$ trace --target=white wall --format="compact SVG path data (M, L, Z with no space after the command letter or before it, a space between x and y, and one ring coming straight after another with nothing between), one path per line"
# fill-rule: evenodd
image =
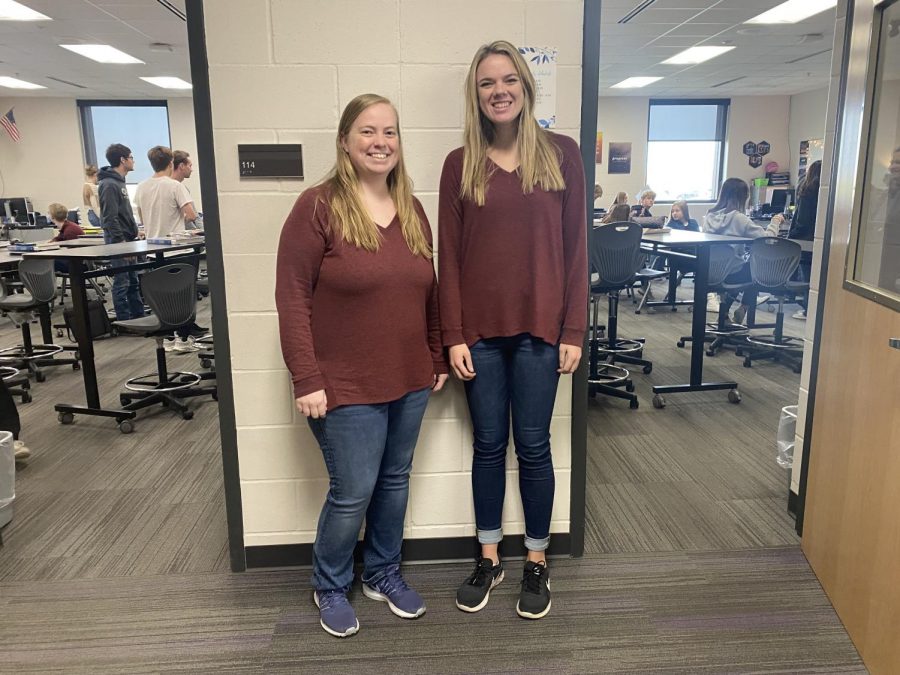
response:
M462 80L474 51L481 44L501 37L518 44L559 47L558 118L561 132L578 138L583 2L570 0L543 1L471 0L443 4L408 0L342 0L332 3L286 0L217 0L204 3L228 310L245 540L247 546L312 542L328 482L321 454L304 420L295 413L289 377L281 356L274 300L275 253L281 226L298 194L321 178L335 160L335 132L342 107L356 95L371 91L389 96L399 108L407 164L433 228L437 228L437 192L443 158L460 143L463 118ZM438 538L474 535L474 517L471 496L471 432L461 386L453 382L447 391L432 397L415 455L406 532L407 538ZM305 180L239 180L237 168L237 143L302 143ZM571 378L562 379L551 428L558 485L551 531L569 532ZM503 521L506 534L523 533L524 522L512 458ZM256 215L248 228L247 213Z
M0 196L26 196L32 198L34 209L45 214L50 203L59 202L73 209L80 208L84 165L81 129L76 98L23 97L19 98L0 98L0 115L13 107L21 139L17 144L4 131L0 131ZM189 97L168 100L170 131L174 148L187 150L194 159L195 169L198 163L192 101ZM196 203L200 204L199 174L195 173L187 183ZM132 148L135 153L146 152L147 149Z
M776 161L782 170L786 170L791 160L788 132L788 120L790 113L790 96L745 96L731 98L727 131L725 177L738 177L748 181L764 175L765 164L770 161ZM649 105L649 97L599 97L598 130L603 132L603 164L597 165L596 181L603 187L604 195L597 205L607 208L618 191L625 191L631 200L646 185L646 157ZM608 174L609 142L632 142L632 169L630 174ZM765 156L763 166L757 169L750 167L742 149L743 144L750 140L757 142L765 140L771 144L771 152ZM705 214L709 205L691 205L691 216L700 221ZM656 210L656 215L664 215L668 204L660 203L661 207ZM824 110L821 120L824 126Z
M791 154L790 168L792 184L797 185L797 179L799 159L799 148L801 141L813 139L824 139L828 98L828 87L790 96L790 110L789 139Z

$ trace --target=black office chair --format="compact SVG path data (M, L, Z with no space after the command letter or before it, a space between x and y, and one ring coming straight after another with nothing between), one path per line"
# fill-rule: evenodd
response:
M754 360L768 359L790 366L795 373L800 373L802 368L803 338L783 335L784 302L792 301L809 291L809 283L804 281L791 281L792 277L799 264L802 252L801 246L795 242L782 238L766 237L755 240L750 247L750 271L754 284L762 291L777 299L776 318L774 332L765 334L751 333L746 339L747 344L742 351L744 367L751 367Z
M215 379L214 373L168 372L164 341L177 329L194 322L196 309L196 286L195 269L193 265L179 263L158 268L143 274L141 278L141 288L144 299L152 309L152 314L140 318L112 322L119 330L154 338L156 342L157 372L129 379L125 385L127 391L120 394L120 402L125 410L139 410L159 403L179 413L187 420L193 418L193 413L184 402L185 398L207 395L217 399L217 385L201 385L201 382ZM119 424L121 432L128 433L134 428L129 420L124 420Z
M753 284L726 284L726 278L741 268L744 263L735 254L732 244L715 244L710 247L710 255L707 287L709 292L724 294L735 293L750 288ZM728 308L726 303L721 303L716 322L707 323L703 341L710 344L706 351L707 356L714 356L721 349L728 346L740 349L750 331L744 324L731 324L728 319ZM676 342L677 346L682 348L693 340L692 336L683 336Z
M21 345L0 350L0 364L25 368L39 383L45 380L44 368L66 365L71 365L74 370L80 369L80 359L76 347L64 347L53 343L51 320L51 310L56 291L56 276L52 260L41 260L23 259L18 266L18 274L25 292L11 294L0 299L0 310L8 314L15 324L21 327L23 341ZM32 341L30 326L31 317L36 311L41 325L44 343L35 345ZM72 352L72 357L57 357L64 351Z
M642 233L642 226L629 222L619 222L594 228L591 239L590 253L591 271L597 275L597 281L592 278L590 299L592 320L589 344L589 394L593 396L599 393L628 400L632 409L638 408L638 397L633 393L634 387L628 369L615 365L615 362L642 365L644 374L652 371L652 362L641 358L644 345L641 339L630 340L619 338L617 331L617 314L620 292L634 284L636 274L643 264L644 255L640 248ZM608 300L608 312L605 337L600 337L599 304L604 294Z
M32 397L30 391L30 381L28 375L15 367L4 365L0 365L0 376L6 384L10 394L14 396L19 396L22 403L28 403L32 401Z

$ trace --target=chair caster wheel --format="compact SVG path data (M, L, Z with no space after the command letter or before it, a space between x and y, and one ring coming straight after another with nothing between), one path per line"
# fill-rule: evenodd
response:
M635 387L633 383L634 382L628 382L625 387L626 391L630 393L634 391Z
M694 312L693 311L693 305L689 305L687 308L687 311L690 313Z
M673 312L673 313L678 311L678 308L676 307L672 307L670 311Z
M652 399L653 407L657 409L663 409L666 405L666 401L664 397L659 394L655 394Z
M134 426L130 419L123 419L118 422L118 426L119 430L122 434L129 434L133 432Z
M715 351L710 349L711 350L706 350L706 356L710 357L714 357L716 354L716 352Z
M639 310L635 310L634 314L639 315L641 314L641 311Z
M746 368L750 368L752 366L752 362L750 358L745 358L743 362L743 366Z
M46 378L46 376L41 372L36 372L35 375L35 380L40 383L45 382Z
M28 392L24 392L21 396L21 401L24 405L24 403L29 403L33 400L31 394Z
M119 399L120 403L120 405L124 406L128 405L131 401L131 398L125 395L120 395Z
M653 368L652 364L648 364L642 368L642 372L645 374L649 374L651 373Z
M73 371L77 371L81 369L81 367L80 363L76 361L72 365L72 369Z
M734 404L740 403L742 399L740 392L736 388L728 391L728 401Z
M630 409L638 409L639 407L639 403L637 399L632 399L629 405Z
M190 420L194 417L194 412L189 410L182 413L182 418L185 420Z
M57 329L56 332L56 337L61 338L64 336L64 332L63 329Z
M678 348L683 348L685 347L685 343L683 340L679 340L676 344Z
M74 421L74 414L69 412L60 412L58 415L58 420L61 424L66 425L72 424Z
M207 369L211 367L212 363L210 359L202 359L200 362L202 367Z

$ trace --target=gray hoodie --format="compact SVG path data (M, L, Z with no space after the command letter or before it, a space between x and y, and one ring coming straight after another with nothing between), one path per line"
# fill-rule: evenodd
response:
M129 242L137 239L139 231L133 215L124 177L109 166L100 169L98 174L99 180L98 192L101 210L100 217L101 225L111 243Z
M726 211L719 211L711 211L706 214L703 224L703 231L708 233L749 238L755 238L778 235L778 226L770 223L768 229L757 224L744 214L736 210ZM744 245L734 245L735 253L738 257L743 257Z

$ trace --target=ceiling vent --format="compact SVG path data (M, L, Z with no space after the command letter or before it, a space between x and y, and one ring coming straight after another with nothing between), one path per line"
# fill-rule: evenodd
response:
M645 0L616 22L619 24L626 24L655 3L655 0Z
M710 88L716 88L721 87L746 78L746 76L740 76L735 78L725 81L719 83L711 86Z
M54 81L75 87L81 89L87 89L87 86L76 83L59 78L51 76L46 76L46 78Z

